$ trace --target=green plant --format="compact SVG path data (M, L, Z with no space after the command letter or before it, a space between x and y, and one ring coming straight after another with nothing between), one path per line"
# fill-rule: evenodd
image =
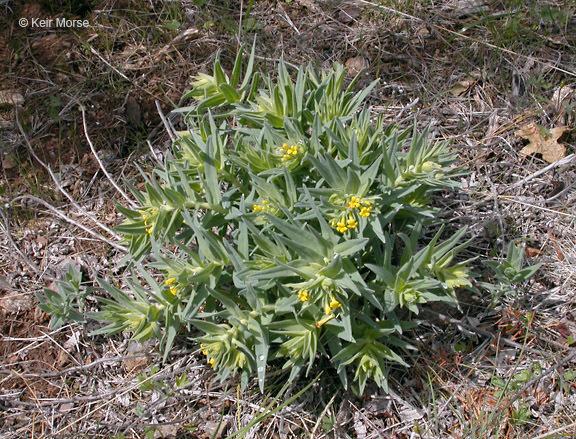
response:
M541 374L541 367L536 363L532 363L528 369L521 370L514 374L509 380L505 380L501 377L497 376L492 377L491 384L498 389L494 394L499 400L505 401L507 396L516 392L523 387L523 385L530 381L536 376ZM530 403L519 401L516 407L511 407L510 411L509 420L510 424L522 426L530 422L533 416L530 410Z
M481 283L480 285L488 290L492 292L493 300L497 299L503 295L508 296L512 296L516 294L518 290L518 285L526 281L535 274L542 264L537 264L525 267L524 255L525 253L525 245L510 242L507 251L507 256L503 261L491 260L483 261L484 264L491 268L498 283L499 284Z
M84 313L84 300L88 292L86 291L80 291L80 287L82 276L81 272L76 270L70 265L68 272L65 276L65 281L56 281L57 291L45 288L43 294L37 293L36 297L39 303L38 307L45 312L52 316L49 325L50 329L56 329L71 321L78 322L85 322Z
M154 365L150 367L149 373L145 372L137 376L138 382L140 383L139 388L140 391L144 392L162 388L165 387L164 383L160 380L154 378L160 370L159 366Z
M446 143L429 143L427 134L384 126L381 117L373 118L362 105L376 83L359 92L353 92L358 77L345 87L345 70L337 64L332 71L320 75L310 68L298 70L294 81L281 61L276 79L254 73L254 49L244 70L240 52L229 76L216 59L213 75L199 74L185 98L194 98L194 105L177 110L185 114L189 129L179 133L170 158L146 180L145 190L131 189L140 207L136 209L117 206L126 219L118 228L131 252L125 259L132 274L126 282L127 290L100 280L99 284L111 297L100 299L104 307L90 317L109 323L95 333L112 334L129 330L135 339L160 338L166 357L178 334L194 338L220 379L241 372L243 384L255 373L263 391L267 367L272 361L290 372L291 379L304 369L308 374L315 363L329 361L347 387L350 369L361 393L370 378L385 388L388 363L406 364L397 351L411 348L405 332L417 325L411 318L425 302L442 301L457 306L456 289L469 286L467 261L456 261L459 252L469 244L461 241L466 229L458 230L442 242L443 227L431 234L428 229L438 211L429 205L432 192L457 188L455 177L462 173ZM155 262L144 262L151 253Z

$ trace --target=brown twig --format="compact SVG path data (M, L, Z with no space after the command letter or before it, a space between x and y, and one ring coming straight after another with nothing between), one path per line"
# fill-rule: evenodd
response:
M27 199L43 205L49 210L67 222L83 230L96 238L101 241L106 243L119 250L123 252L128 252L127 248L110 240L97 232L92 230L80 223L72 219L64 213L47 202L37 197L30 195L22 195L17 197L12 200L14 202Z
M124 190L122 190L114 180L103 164L95 149L93 144L89 136L88 131L86 120L85 108L82 105L80 108L82 116L85 137L94 156L100 168L106 177L113 186L118 192L133 208L137 208L137 204L128 196Z

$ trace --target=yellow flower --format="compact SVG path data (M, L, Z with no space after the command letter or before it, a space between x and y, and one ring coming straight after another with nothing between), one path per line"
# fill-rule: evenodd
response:
M266 210L268 202L266 201L262 201L262 204L264 205L253 204L252 208L254 212L257 212Z
M310 299L309 290L301 290L298 294L298 298L303 302L309 301Z
M341 221L337 223L337 227L336 228L338 232L343 233L347 231L348 229L344 220L341 220Z
M148 215L146 211L142 210L137 211L141 214L141 218L143 219L145 225L149 225L148 222L148 221L151 217L151 215Z
M366 200L363 200L362 202L366 207L370 208L371 206L371 202Z
M333 297L329 305L329 307L332 309L336 309L341 307L342 306L340 302L339 302L334 298Z
M176 280L176 278L172 277L173 278L169 278L164 281L164 284L168 285L172 285Z
M279 149L279 153L282 154L282 161L284 161L292 159L299 154L300 150L298 146L297 145L289 146L288 144L284 143L281 149Z
M371 207L362 207L362 208L359 214L362 217L369 217L372 209Z
M202 344L200 345L203 355L207 356L208 354L207 350L206 349L205 345Z
M358 197L354 196L352 196L350 200L346 205L345 207L348 209L352 209L360 207L360 200Z
M215 359L213 358L209 358L208 360L207 358L207 363L210 364L210 365L213 369L215 363Z
M358 222L355 219L350 216L346 224L349 229L353 229L357 227L358 226Z
M178 289L176 287L172 286L169 289L170 293L174 295L177 295L178 291Z
M153 232L155 224L155 222L153 222L150 226L150 227L146 229L146 232L151 236Z
M340 302L338 302L333 296L331 299L331 302L326 304L325 307L325 314L328 315L332 314L333 310L341 307L342 306Z

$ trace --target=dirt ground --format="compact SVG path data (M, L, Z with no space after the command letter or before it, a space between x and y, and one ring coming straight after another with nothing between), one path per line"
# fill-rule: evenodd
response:
M449 140L470 172L462 181L462 192L437 200L451 211L446 221L469 226L477 239L473 252L484 257L500 257L509 241L520 238L527 243L527 261L544 265L517 295L487 306L488 297L463 292L464 313L430 309L418 333L419 351L410 358L411 369L392 369L390 393L370 387L363 397L337 392L338 384L326 373L311 390L254 426L244 437L313 438L521 438L576 437L576 299L575 175L573 162L576 97L576 6L570 1L416 0L412 1L212 0L137 1L115 0L20 1L0 0L0 198L0 438L54 437L169 437L210 438L229 437L264 409L282 384L281 374L267 399L253 388L241 391L236 382L217 383L192 345L176 349L169 364L162 363L152 344L131 343L128 335L106 338L90 336L91 325L71 324L54 331L48 328L50 317L37 308L36 294L63 277L71 265L82 270L84 283L116 276L115 266L124 254L112 229L121 219L113 202L124 202L104 174L99 160L116 181L142 182L138 167L148 172L171 146L160 115L166 115L177 128L183 124L169 111L186 103L180 100L194 74L209 70L219 50L225 67L229 68L240 45L256 42L259 70L271 70L282 55L290 66L343 64L351 77L362 71L359 88L378 78L380 82L370 97L371 112L384 114L386 123L429 128L433 137ZM308 384L311 379L301 378L275 406ZM73 26L55 26L57 19L77 20ZM531 141L533 151L522 150Z

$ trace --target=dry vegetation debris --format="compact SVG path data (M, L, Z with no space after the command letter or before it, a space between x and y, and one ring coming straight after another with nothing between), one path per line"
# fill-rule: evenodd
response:
M1 239L0 269L0 434L3 438L38 437L230 437L258 415L268 414L241 437L473 438L576 437L576 363L574 359L576 264L574 137L575 109L576 9L572 1L468 1L220 1L215 0L52 2L1 1L0 57L5 61L0 67ZM49 318L36 307L34 294L63 274L71 263L82 268L86 283L108 274L123 254L88 232L114 238L105 230L119 222L112 201L122 201L103 173L86 140L79 106L86 107L87 127L101 162L114 176L139 182L135 163L147 169L168 149L169 140L156 107L166 114L178 103L190 77L212 63L217 49L230 64L239 43L251 43L255 35L262 70L282 56L290 65L343 63L351 75L365 69L360 87L378 77L381 82L371 97L372 111L385 114L387 122L431 127L435 136L450 140L471 172L462 182L464 191L436 200L451 210L445 222L471 225L478 238L476 255L499 257L509 241L519 238L527 241L530 261L544 263L538 274L516 294L501 297L493 304L485 293L462 295L463 313L431 308L416 335L420 351L411 358L412 369L392 369L390 394L369 388L363 398L337 392L339 384L327 373L314 382L313 389L285 406L281 404L313 380L303 377L289 386L271 406L267 403L282 390L283 378L278 375L266 398L250 388L241 393L235 382L215 383L194 347L173 352L169 363L164 365L152 346L136 344L121 336L109 339L88 336L91 325L67 325L54 332L47 328ZM86 29L20 28L17 18L53 17L85 17L92 24ZM51 171L76 204L67 199L50 178ZM520 136L532 141L527 148Z

